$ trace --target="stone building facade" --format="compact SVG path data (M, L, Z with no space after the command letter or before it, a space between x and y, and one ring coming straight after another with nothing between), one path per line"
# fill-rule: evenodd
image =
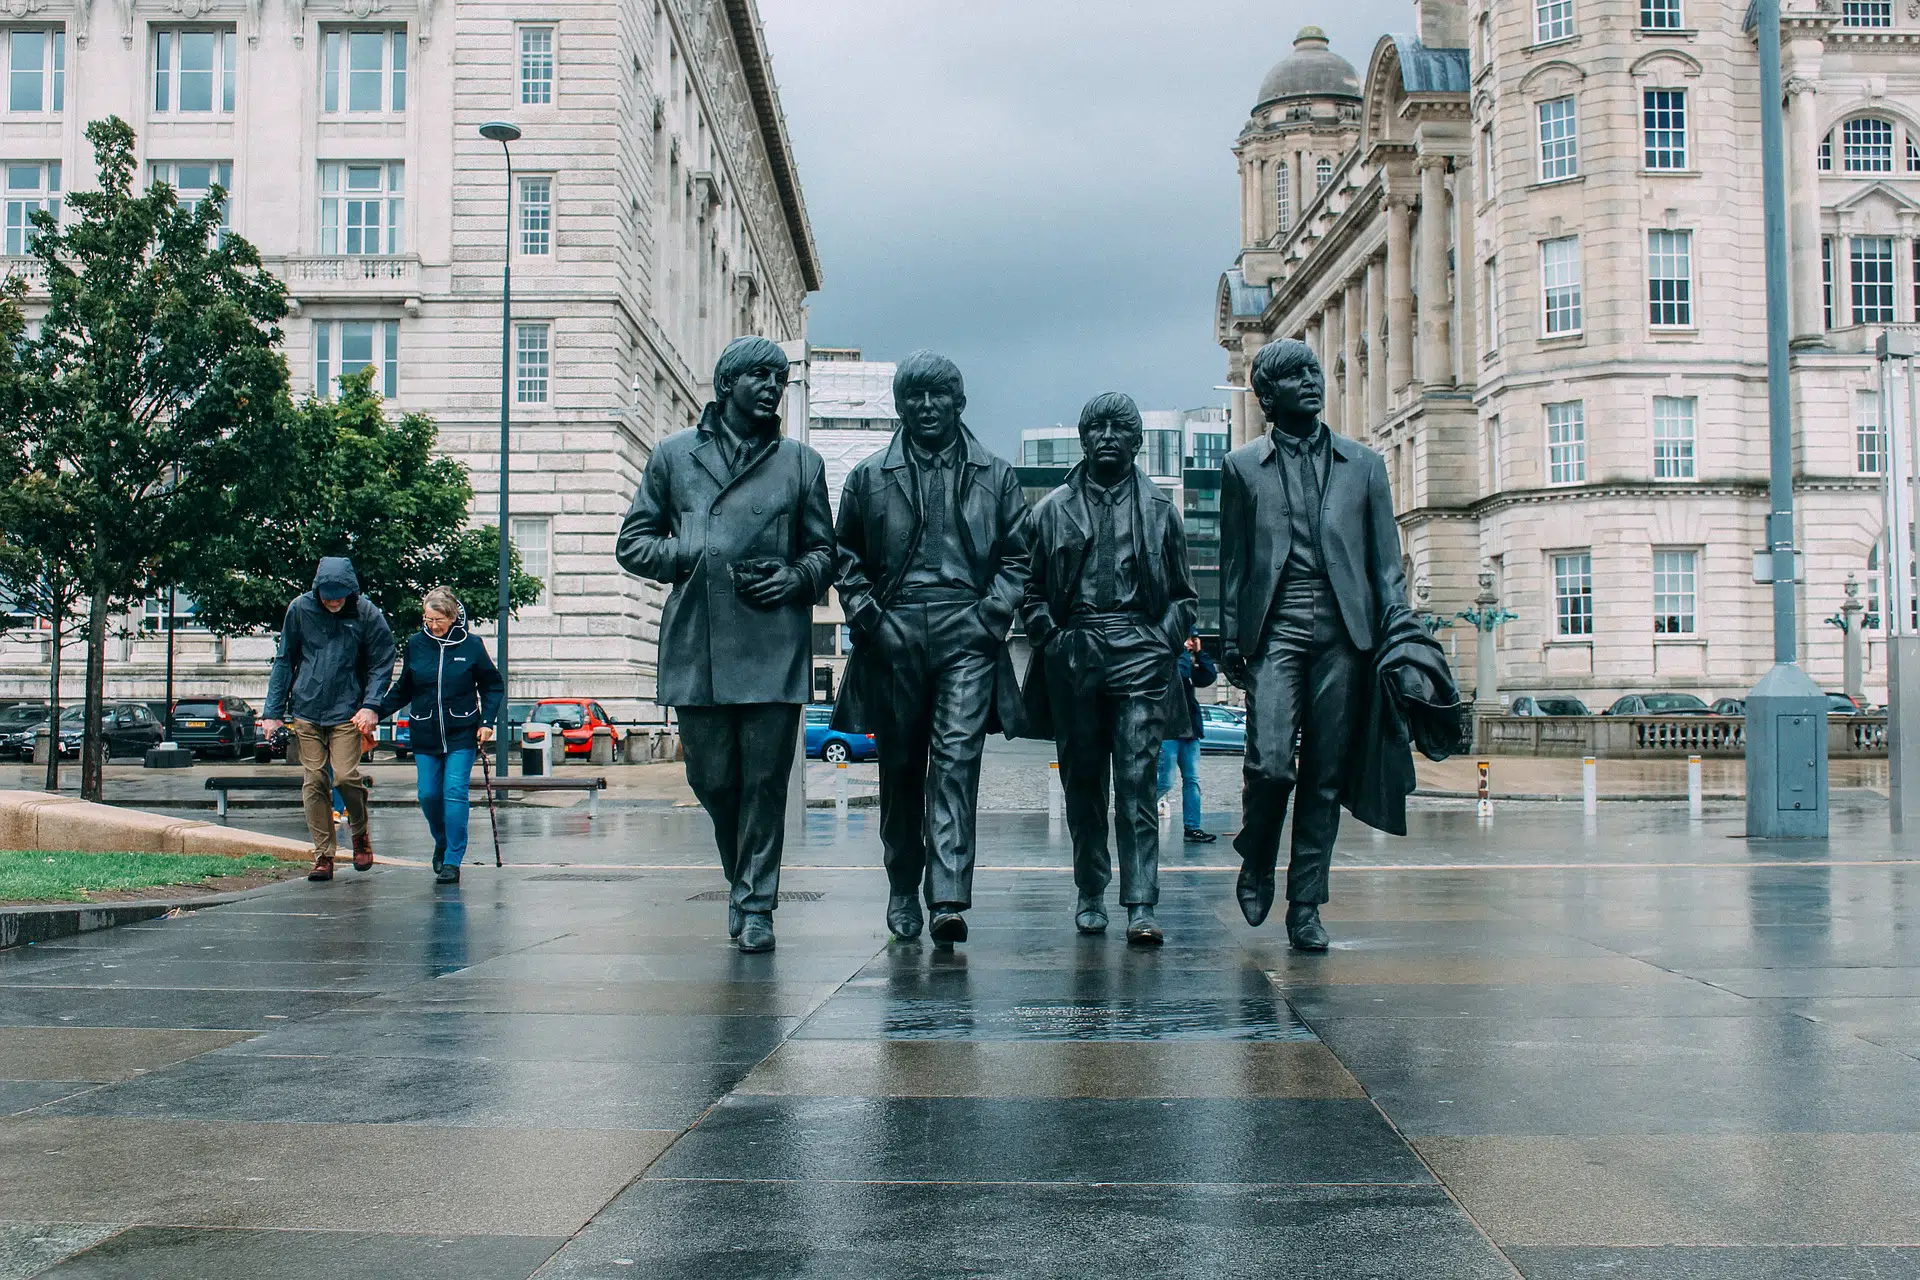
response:
M285 326L295 394L322 393L341 374L371 363L393 408L434 416L442 448L471 469L477 523L496 518L501 344L500 286L503 246L511 244L514 293L512 537L548 592L512 625L513 696L594 695L623 715L649 715L660 589L625 576L612 559L617 529L653 444L697 419L717 352L735 335L763 332L803 357L807 294L820 286L819 266L754 0L531 0L518 7L454 0L14 0L0 11L0 55L8 63L0 135L9 270L24 270L20 224L28 207L91 181L85 123L115 113L135 126L145 176L170 182L188 199L218 181L230 190L230 223L288 283L294 309ZM260 695L273 646L270 636L219 642L179 618L177 691ZM158 697L164 644L140 625L165 612L151 607L110 650L109 696ZM0 694L43 695L46 643L0 640ZM477 136L481 122L503 118L519 124L510 190L500 145Z
M1234 385L1245 386L1251 355L1274 336L1304 337L1328 369L1327 420L1386 455L1413 581L1443 618L1472 605L1482 565L1492 567L1501 604L1519 614L1495 632L1501 692L1567 691L1600 709L1629 689L1740 696L1772 662L1770 588L1750 580L1767 508L1768 436L1757 46L1737 7L1692 0L1424 0L1415 7L1415 34L1381 38L1361 78L1311 27L1269 76L1236 145L1243 185L1243 250L1218 287L1217 329ZM1799 632L1802 662L1824 687L1841 687L1843 638L1833 625L1850 572L1877 606L1886 447L1876 422L1873 338L1920 318L1920 6L1900 0L1789 0L1782 33L1787 76L1797 544L1805 554ZM1244 391L1235 401L1236 441L1261 428L1259 405ZM1884 697L1883 646L1869 643L1868 697ZM1456 633L1461 666L1471 672L1475 632Z

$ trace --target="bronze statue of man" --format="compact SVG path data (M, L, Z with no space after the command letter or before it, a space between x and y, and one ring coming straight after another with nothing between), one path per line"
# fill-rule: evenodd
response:
M966 400L960 370L943 356L921 350L898 365L893 394L903 425L886 448L855 466L844 486L837 523L837 588L855 642L832 721L836 727L877 736L881 835L890 889L886 920L895 937L916 938L923 928L922 898L932 915L927 932L942 946L966 940L975 850L975 817L984 737L997 728L1014 737L1022 726L1021 702L1005 640L1028 575L1027 507L1012 465L987 451L961 422Z
M1173 503L1134 462L1144 437L1141 414L1131 397L1110 391L1088 401L1077 424L1085 458L1034 510L1031 520L1032 565L1021 612L1033 653L1025 690L1029 734L1055 738L1074 856L1077 928L1084 934L1101 934L1109 924L1103 897L1112 877L1106 809L1111 778L1114 834L1119 856L1120 902L1127 910L1127 942L1157 947L1165 938L1153 912L1158 899L1157 773L1162 741L1187 708L1176 675L1178 655L1194 619L1197 594L1189 572L1183 527Z
M1323 951L1330 943L1317 909L1328 900L1329 873L1343 790L1362 735L1374 733L1376 649L1409 618L1399 536L1384 461L1375 450L1333 433L1317 418L1324 402L1324 374L1310 347L1294 339L1265 345L1253 362L1250 384L1272 429L1231 453L1223 464L1221 500L1223 673L1248 692L1249 730L1244 764L1243 825L1234 845L1242 863L1235 892L1248 923L1261 924L1274 902L1279 841L1289 799L1296 805L1286 886L1288 936L1294 948Z
M673 586L660 620L656 700L677 710L689 783L713 822L722 868L729 882L729 932L745 952L771 951L791 775L802 707L810 695L812 606L822 600L831 581L834 541L822 459L813 449L780 435L780 410L790 366L779 345L763 337L741 337L726 346L713 372L714 395L695 428L674 433L655 447L617 539L616 559L628 572Z

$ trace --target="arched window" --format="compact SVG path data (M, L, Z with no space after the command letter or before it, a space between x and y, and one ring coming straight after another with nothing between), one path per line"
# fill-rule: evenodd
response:
M1330 158L1323 156L1315 160L1315 179L1316 191L1325 189L1331 178L1334 164Z
M1843 169L1848 172L1889 172L1893 171L1894 129L1891 122L1873 117L1863 117L1844 122L1841 128Z
M1830 133L1822 138L1818 151L1818 169L1822 172L1829 172L1833 169L1832 160L1832 135Z
M1291 196L1290 169L1283 163L1278 169L1276 177L1276 207L1278 231L1284 235L1291 227Z

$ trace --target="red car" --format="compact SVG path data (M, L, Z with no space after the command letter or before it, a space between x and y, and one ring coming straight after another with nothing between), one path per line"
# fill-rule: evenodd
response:
M527 724L548 726L550 731L557 732L564 744L565 756L585 758L590 754L594 729L605 724L612 732L616 753L624 736L600 703L589 699L543 699L535 704L527 720Z

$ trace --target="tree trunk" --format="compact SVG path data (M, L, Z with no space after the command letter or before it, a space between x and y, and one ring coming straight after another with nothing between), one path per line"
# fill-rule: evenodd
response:
M108 622L108 591L104 585L95 585L89 602L83 738L80 793L83 800L100 803L103 799L106 752L103 721L104 709L104 661Z
M45 790L57 793L59 785L59 770L58 729L61 712L60 687L62 672L61 653L64 636L62 611L56 607L51 614L51 646L49 688L49 718L50 734L45 775ZM57 604L63 597L63 583L55 582L50 597Z

